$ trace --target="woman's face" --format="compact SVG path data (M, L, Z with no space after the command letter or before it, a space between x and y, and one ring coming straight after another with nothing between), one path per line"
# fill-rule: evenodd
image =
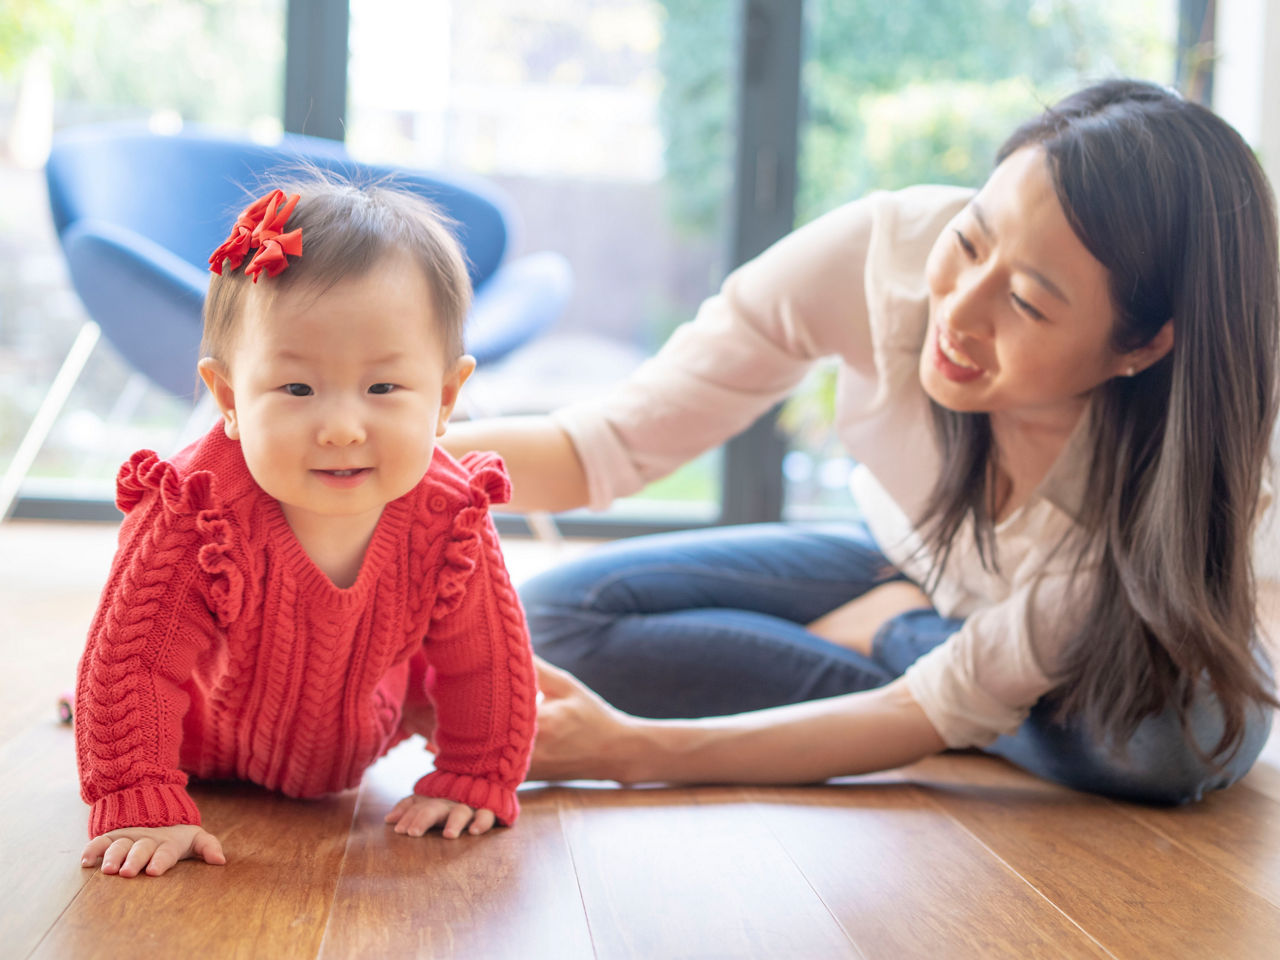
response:
M1073 424L1088 394L1101 383L1124 372L1131 359L1112 350L1110 342L1116 315L1109 294L1109 275L1073 232L1054 190L1044 150L1036 145L1013 152L994 172L979 194L944 228L928 258L929 324L918 372L925 391L938 403L955 411L1003 413Z

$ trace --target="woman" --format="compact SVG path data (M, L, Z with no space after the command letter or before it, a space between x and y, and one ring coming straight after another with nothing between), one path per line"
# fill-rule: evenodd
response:
M533 776L634 780L802 782L902 765L945 748L981 747L1061 784L1128 798L1183 803L1241 777L1268 735L1274 687L1257 636L1251 546L1275 409L1279 255L1271 190L1241 137L1208 111L1152 84L1113 80L1076 93L1014 132L980 192L927 186L868 197L805 226L736 272L657 356L608 397L541 417L461 425L446 442L454 453L492 446L506 458L522 508L602 507L731 436L784 396L821 356L840 359L837 431L860 466L853 486L867 523L824 527L763 525L622 541L530 582L523 593L537 652L577 676L547 668Z

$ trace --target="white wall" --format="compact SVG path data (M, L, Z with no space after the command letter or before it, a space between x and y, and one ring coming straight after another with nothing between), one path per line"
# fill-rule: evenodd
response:
M1272 182L1280 186L1280 0L1218 0L1216 30L1218 59L1215 65L1214 109L1237 128L1257 150Z
M1213 107L1218 113L1235 126L1254 147L1274 188L1280 191L1280 0L1218 0L1215 27L1218 57L1215 67ZM1280 581L1280 504L1275 504L1260 526L1255 545L1259 577L1273 582ZM1272 442L1272 464L1280 464L1280 430L1279 426ZM1273 471L1272 483L1280 495L1280 471Z

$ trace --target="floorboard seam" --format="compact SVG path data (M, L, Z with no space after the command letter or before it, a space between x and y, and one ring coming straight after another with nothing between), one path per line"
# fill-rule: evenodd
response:
M762 821L766 830L775 840L787 858L792 864L841 932L845 935L849 945L859 957L868 960L867 955L850 932L845 926L796 860L782 838L773 827L769 818L765 813L757 790L745 791L753 811Z
M598 958L599 953L596 945L589 912L586 904L580 876L572 843L570 842L569 835L564 815L564 805L561 799L557 797L556 804L557 819L560 825L561 835L573 869L575 885L578 891L593 957Z
M1028 878L1015 868L989 845L926 790L916 790L930 805L937 809L970 837L995 860L1034 892L1108 956L1118 960L1120 959L1079 922Z
M362 779L356 799L352 806L351 817L344 842L342 856L337 869L332 891L326 911L324 929L316 949L315 958L319 960L324 954L329 929L332 921L333 911L341 884L358 814L364 797L365 785Z
M34 945L26 957L30 958L36 954L45 940L62 919L65 914L74 903L83 893L93 876L92 871L81 884L75 895L70 898ZM83 871L91 868L82 867Z
M1213 871L1220 874L1240 888L1247 894L1252 894L1264 900L1273 907L1280 908L1280 900L1275 899L1236 876L1227 868L1204 857L1199 851L1183 842L1176 836L1155 825L1142 819L1133 811L1127 809L1125 803L1108 799L1108 802L1129 820L1168 842Z

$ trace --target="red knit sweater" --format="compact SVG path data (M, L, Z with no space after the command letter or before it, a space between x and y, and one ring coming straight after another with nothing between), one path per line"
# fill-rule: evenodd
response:
M524 615L506 572L487 506L509 499L509 481L497 456L470 454L460 464L438 447L429 472L414 490L385 507L354 585L340 590L312 562L289 529L279 504L252 481L238 442L227 439L220 426L169 462L140 450L120 470L116 503L125 514L116 557L81 660L75 703L77 756L91 837L121 827L200 823L200 814L185 788L188 776L243 779L300 798L353 788L369 765L408 734L400 725L402 708L434 705L437 717L435 770L417 781L413 792L490 809L508 825L519 815L515 789L526 773L534 730L536 688Z

